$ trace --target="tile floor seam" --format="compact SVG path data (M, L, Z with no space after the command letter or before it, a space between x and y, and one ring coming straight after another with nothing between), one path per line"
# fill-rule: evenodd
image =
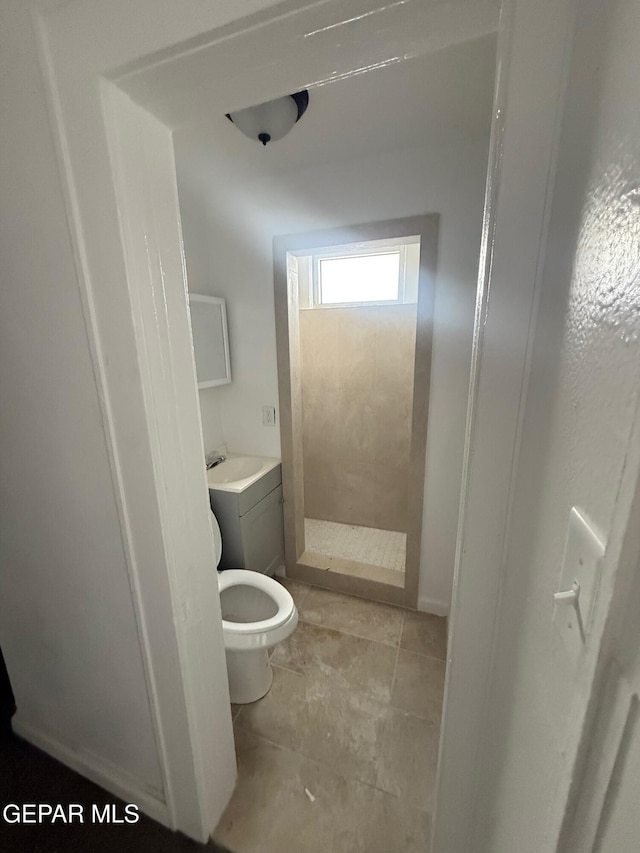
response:
M396 682L399 658L401 652L421 659L425 659L446 665L446 661L436 657L405 649L400 646L369 639L365 637L317 623L307 621L301 618L299 622L321 628L388 648L396 648L396 653L388 700L382 700L367 691L361 690L354 690L335 683L334 688L348 692L362 693L385 707L389 707L420 719L431 721L430 717L408 712L399 705L393 703L393 695ZM303 678L307 677L305 673L290 668L280 663L276 664L271 661L277 647L275 647L270 657L270 663L272 667L283 670ZM406 615L403 611L399 641L400 643ZM243 705L232 718L234 722L238 720L243 710Z
M441 725L437 722L430 716L424 716L420 714L413 712L406 711L405 709L398 705L390 703L388 707L392 710L399 712L409 717L413 717L433 725Z
M260 741L262 741L276 748L287 752L291 754L299 756L311 761L315 761L315 759L310 758L302 753L289 747L272 740L256 733L250 729L238 724L238 728L242 729L243 732Z
M391 690L389 696L389 700L383 700L379 698L371 692L339 683L337 680L329 679L332 689L338 692L365 696L368 700L377 704L384 708L392 707L396 710L403 710L391 705ZM308 673L293 670L279 663L277 664L271 664L272 668L282 670L304 679L309 679ZM240 713L239 711L235 719L239 717Z
M299 622L321 628L348 636L367 641L375 644L398 649L399 647L400 637L397 643L387 643L357 634L317 622L313 622L303 618L299 614Z
M331 764L322 759L307 753L301 750L296 750L265 737L257 734L250 729L237 725L245 733L268 744L273 747L287 752L319 766L348 782L354 782L372 789L391 797L399 801L403 798L401 796L380 786L377 781L379 776L380 768L377 769L375 782L371 782L356 775L351 774L347 775L336 771ZM431 815L429 810L411 806L415 810ZM379 759L376 763L380 763Z
M402 640L406 618L406 612L404 609L402 612L402 617L400 625L400 629L398 639L397 646L399 650ZM396 664L397 666L397 659ZM395 671L394 674L395 676Z
M390 709L421 720L432 721L427 717L422 717L391 704L393 679L388 701L381 699L365 690L349 687L339 683L332 683L332 689L339 693L364 696L371 702L378 706L385 712ZM252 729L245 727L240 719L241 711L248 706L243 706L235 717L234 723L244 730L257 737L269 740L262 735L256 734ZM303 679L309 679L305 673L297 672L279 664L272 664L273 669L286 671ZM282 747L290 751L299 754L312 761L319 761L324 766L331 767L315 757L284 746ZM346 778L352 778L376 788L376 784L366 782L358 777L343 776ZM376 782L380 768L376 766ZM278 746L283 746L275 741L269 741ZM384 726L380 741L384 739Z
M402 636L402 631L404 627L405 615L403 612L401 625L400 636L398 641L398 645L396 649L396 655L391 683L388 707L393 707L391 704L396 677L400 648L400 643ZM378 764L376 771L376 787L378 787L378 782L382 768L381 765L381 756L379 756L377 764ZM381 741L384 741L385 734L389 720L385 717L382 734Z
M301 605L311 589L311 585L307 585L305 590L301 593L300 599L296 606L297 606L298 610L299 610Z
M288 581L293 583L300 587L304 587L304 590L300 594L300 602L295 602L298 609L299 610L300 605L312 587L311 585L303 581L299 581L293 578L287 576L283 577L274 576L274 580L278 581L287 590L286 584L281 581ZM288 590L292 596L293 598L293 594Z
M415 657L424 658L441 663L446 665L447 661L446 656L443 658L438 657L434 655L420 652L404 648L401 646L399 646L400 651L407 654L417 656Z
M400 645L397 646L396 656L393 673L391 684L391 690L389 703L391 706L391 698L393 697L393 693L396 681L398 665L399 658L400 652ZM404 625L404 618L403 623Z
M337 776L347 781L354 781L371 788L396 797L392 792L385 791L373 783L354 775L345 775L334 770L332 765L326 762L322 759L306 753L301 750L297 750L282 744L256 733L252 730L237 723L239 729L255 738L269 744L274 747L282 750L316 764L328 770Z
M332 765L322 760L293 749L256 733L249 729L239 726L243 732L258 740L268 744L273 747L304 759L327 770L337 777L349 782L355 782L366 787L377 791L398 801L402 801L403 797L379 786L375 783L371 783L356 776L345 775L334 770ZM411 809L431 816L430 809L423 809L416 806L409 806Z
M384 794L395 798L395 799L404 801L405 797L401 794L397 794L384 788L376 782L375 786L370 784L371 783L362 782L362 784L367 784L371 787L380 792ZM428 808L420 808L414 805L409 805L409 807L428 815L431 817L433 812Z
M280 663L271 663L272 668L279 670L283 670L290 673L298 676L304 678L306 677L305 673L294 670L287 667ZM254 703L247 703L250 704L256 704Z

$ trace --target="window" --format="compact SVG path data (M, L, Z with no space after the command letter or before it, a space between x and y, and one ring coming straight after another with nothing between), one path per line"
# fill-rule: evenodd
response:
M339 257L317 257L316 276L316 297L315 301L317 305L331 305L361 303L402 302L401 281L401 250L397 250L370 254L358 254Z
M297 254L296 271L298 282L299 304L301 309L349 307L413 303L417 302L420 241L417 236L340 244Z

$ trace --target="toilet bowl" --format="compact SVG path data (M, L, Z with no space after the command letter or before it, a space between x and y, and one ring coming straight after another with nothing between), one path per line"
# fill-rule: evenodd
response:
M269 661L270 651L276 644L290 636L298 623L298 613L290 593L277 581L261 573L240 569L229 569L218 573L223 632L231 703L244 704L256 701L265 695L271 687L273 675ZM212 512L211 521L214 537L214 548L218 565L222 554L222 536L216 519Z

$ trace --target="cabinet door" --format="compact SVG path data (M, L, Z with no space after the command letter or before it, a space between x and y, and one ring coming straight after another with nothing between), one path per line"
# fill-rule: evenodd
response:
M241 518L241 526L245 560L244 564L246 569L267 574L272 576L277 568L284 563L284 545L282 499L282 487L278 486Z

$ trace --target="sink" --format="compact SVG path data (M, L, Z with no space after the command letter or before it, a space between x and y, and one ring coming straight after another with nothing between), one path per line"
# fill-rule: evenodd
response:
M280 464L280 460L276 458L233 454L229 454L224 462L207 471L207 479L209 488L225 491L242 492L265 474Z
M210 484L229 484L239 480L245 479L259 473L262 469L262 460L256 457L243 456L239 456L234 458L229 458L208 471L208 479Z

